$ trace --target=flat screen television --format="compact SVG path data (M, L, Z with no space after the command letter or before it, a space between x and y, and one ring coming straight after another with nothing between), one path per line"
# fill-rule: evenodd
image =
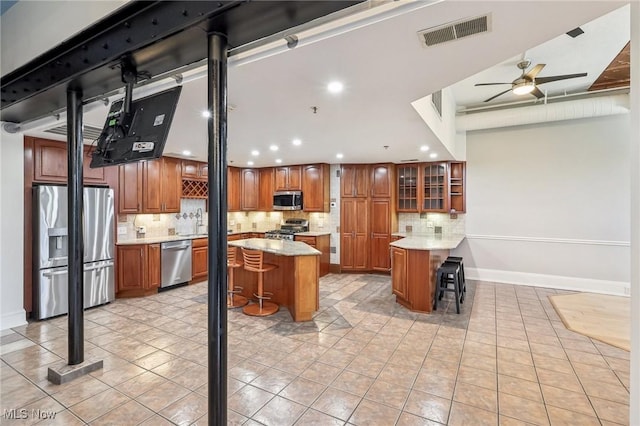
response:
M96 147L92 154L91 168L97 168L157 158L162 156L165 144L181 91L182 85L174 88L132 101L129 114L125 113L125 98L113 102L109 111L103 130L96 143Z

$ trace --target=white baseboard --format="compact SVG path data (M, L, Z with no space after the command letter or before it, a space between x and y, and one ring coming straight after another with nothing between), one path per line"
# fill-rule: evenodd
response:
M0 317L0 332L14 327L22 326L27 324L26 317L26 313L24 309L19 310L14 312L8 313L3 313Z
M600 280L584 278L530 273L510 271L466 267L465 267L465 274L468 279L500 283L551 288L566 290L588 292L624 296L629 296L630 288L630 283L626 282Z

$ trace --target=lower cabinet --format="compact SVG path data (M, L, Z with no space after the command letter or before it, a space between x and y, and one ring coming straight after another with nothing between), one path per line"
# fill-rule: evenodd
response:
M328 274L330 267L330 235L314 236L305 236L295 235L295 241L303 242L320 251L321 251L320 260L320 277Z
M208 278L208 238L203 238L201 239L194 239L192 242L192 282L199 282Z
M160 244L137 244L135 245L122 245L117 247L118 282L117 289L117 297L135 297L155 293L160 286L161 278L161 257Z
M395 247L391 247L392 293L398 297L403 299L407 299L407 255L406 250Z

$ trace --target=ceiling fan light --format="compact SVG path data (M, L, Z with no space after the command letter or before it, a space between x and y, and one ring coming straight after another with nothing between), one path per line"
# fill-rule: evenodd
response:
M522 95L531 93L535 88L535 84L532 82L522 82L514 85L512 92L517 95Z

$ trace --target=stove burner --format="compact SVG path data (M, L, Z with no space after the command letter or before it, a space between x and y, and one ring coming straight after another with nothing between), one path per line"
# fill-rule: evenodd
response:
M301 232L305 232L309 230L308 224L308 220L304 219L287 219L280 229L273 230L265 232L265 238L270 239L276 239L287 240L294 241L294 234Z

